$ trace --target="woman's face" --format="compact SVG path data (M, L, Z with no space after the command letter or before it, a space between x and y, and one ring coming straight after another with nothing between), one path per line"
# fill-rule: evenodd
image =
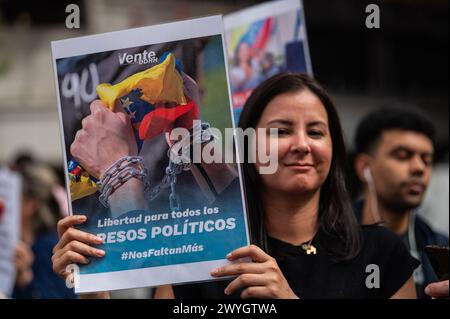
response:
M328 117L325 108L318 97L307 89L297 92L278 95L267 105L256 128L267 128L266 135L267 139L266 148L268 148L270 139L278 138L278 167L274 174L261 174L264 189L292 193L314 192L320 189L328 175L332 159L332 141L329 130ZM269 135L269 128L278 128L278 137ZM256 169L262 165L256 160ZM258 142L256 146L258 151Z

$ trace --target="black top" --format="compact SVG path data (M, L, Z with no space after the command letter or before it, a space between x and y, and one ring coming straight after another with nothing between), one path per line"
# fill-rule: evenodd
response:
M419 271L423 273L423 281L419 280L416 280L416 289L418 298L430 298L424 292L424 288L430 283L438 281L438 279L434 271L430 261L424 250L427 245L433 245L448 246L449 242L447 237L433 230L420 216L416 215L415 218L415 223L414 227L416 252L418 253L422 267ZM364 205L364 200L358 200L353 203L353 211L359 223L362 219L362 212ZM410 247L408 232L400 236L409 251Z
M269 237L269 248L293 291L298 297L310 299L335 298L389 298L402 287L405 282L412 276L414 270L420 263L410 255L400 238L386 228L379 226L362 226L362 248L359 254L351 261L341 262L334 261L332 256L326 249L337 242L332 237L319 230L312 243L317 249L317 255L308 254L300 247ZM173 286L176 298L239 298L240 292L230 296L225 295L223 291L231 280ZM369 284L376 284L374 267L368 265L377 265L379 270L379 288L367 288L366 283L366 278Z

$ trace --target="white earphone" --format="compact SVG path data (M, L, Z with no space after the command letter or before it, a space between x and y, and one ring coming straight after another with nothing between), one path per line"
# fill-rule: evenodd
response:
M365 180L368 184L371 183L373 183L373 180L370 168L368 167L370 166L365 166L363 171L363 175Z
M372 216L374 220L375 224L381 221L381 218L379 212L378 205L378 201L377 194L371 171L369 166L367 165L366 165L363 170L363 175L368 187L369 195L371 198L371 206Z

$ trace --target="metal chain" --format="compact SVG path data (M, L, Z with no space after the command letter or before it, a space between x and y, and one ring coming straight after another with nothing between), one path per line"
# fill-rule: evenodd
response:
M159 196L163 189L170 187L169 202L170 208L173 212L181 209L180 199L176 191L176 187L177 177L181 172L190 170L191 164L190 160L187 162L176 163L172 161L170 156L171 152L173 146L168 150L167 155L169 158L169 165L166 167L165 174L160 183L154 187L150 189L150 183L146 180L145 187L145 193L148 200L150 201L154 200L158 196ZM194 133L191 134L194 143L198 143L202 144L214 140L215 138L214 134L210 131L210 127L209 123L202 122L201 127L200 134L194 135ZM184 161L186 159L183 157Z
M150 183L147 181L145 185L145 191L147 199L150 201L154 200L156 197L160 195L161 191L169 187L171 188L171 192L169 196L169 203L171 210L180 210L180 204L179 197L176 193L176 183L177 179L176 176L182 172L190 169L191 163L176 164L169 159L169 164L166 168L165 175L161 181L158 185L150 189Z
M109 206L108 200L109 196L125 183L132 178L137 178L144 181L147 175L147 171L143 164L143 158L139 156L124 156L111 165L104 173L100 180L96 184L100 193L99 200L102 205L108 208Z

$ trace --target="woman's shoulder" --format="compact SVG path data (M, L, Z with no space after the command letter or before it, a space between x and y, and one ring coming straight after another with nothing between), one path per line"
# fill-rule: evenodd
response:
M400 242L401 244L401 240L399 236L389 229L383 226L376 224L372 224L374 225L361 225L360 227L362 235L365 240L368 240L373 241L371 240L379 241L382 243L388 243L394 244Z
M371 271L381 274L380 284L383 296L391 296L397 292L413 274L415 268L417 268L421 263L411 255L406 245L400 237L390 230L380 225L372 225L368 226L361 226L363 239L363 243L360 255L360 260L364 265L371 266L365 269Z
M407 247L400 237L390 230L380 225L361 225L362 241L362 245L361 254L367 258L374 260L391 264L401 260L410 265L413 269L418 266L419 262L412 257L409 252Z
M377 250L382 249L385 253L391 250L399 249L404 248L406 251L406 247L399 236L392 231L380 225L362 225L360 226L362 238L362 250Z

